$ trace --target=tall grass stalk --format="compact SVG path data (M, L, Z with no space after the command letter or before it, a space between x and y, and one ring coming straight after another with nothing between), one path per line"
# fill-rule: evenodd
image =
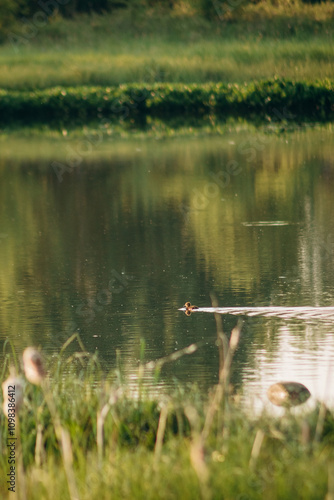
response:
M79 500L73 468L73 456L71 440L69 432L62 426L61 421L53 397L48 378L47 380L43 359L39 352L35 348L27 347L23 354L23 362L25 374L27 378L32 384L40 386L43 392L45 400L51 415L56 436L61 450L61 454L64 466L64 469L67 480L71 500ZM66 344L66 348L74 338L73 335ZM35 451L37 446L37 438L36 442Z
M219 381L213 396L212 401L208 409L202 434L203 443L205 442L209 436L214 417L220 408L224 399L223 412L226 407L228 400L229 389L228 388L232 361L235 352L238 347L242 325L242 322L239 318L237 325L232 331L229 343L223 331L221 316L215 312L215 316L217 328L217 341L219 352ZM215 297L211 297L213 307L218 307L218 303Z
M107 402L97 414L97 424L96 439L98 456L99 460L99 464L102 465L103 458L104 454L104 424L107 417L112 407L117 401L117 399L122 395L122 389L118 388L117 390L111 390L109 398Z
M154 450L155 458L155 462L157 463L160 459L163 445L163 441L165 433L168 414L168 404L164 404L161 409L160 414L157 432L155 446Z
M20 420L19 415L17 415L16 422L16 432L17 442L16 440L17 448L17 458L18 466L17 470L18 484L18 493L20 500L27 500L26 489L26 480L24 467L23 460L23 456L21 438L21 433Z
M69 432L61 425L61 421L55 404L54 403L51 390L48 382L46 379L42 384L43 393L52 418L56 436L60 446L63 463L69 491L71 500L79 500L79 496L77 488L73 466L73 455L71 439Z

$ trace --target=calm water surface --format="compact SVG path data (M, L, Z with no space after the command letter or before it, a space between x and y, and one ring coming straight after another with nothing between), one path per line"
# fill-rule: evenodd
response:
M280 134L231 132L222 137L122 142L104 141L87 152L82 142L51 143L46 146L17 140L2 144L0 155L0 266L0 341L10 338L19 354L28 345L40 345L47 353L56 353L73 332L79 332L87 351L97 352L105 369L115 368L116 351L120 350L124 372L131 381L137 378L141 339L145 340L145 361L155 360L194 343L200 343L197 352L164 365L161 382L168 387L176 379L186 382L196 382L204 392L217 381L218 361L215 320L211 314L199 313L188 317L177 309L187 300L200 306L210 306L210 292L216 293L220 306L334 306L334 143L330 128ZM245 318L240 344L233 365L232 383L255 405L264 400L266 390L271 383L282 380L294 380L305 384L315 397L334 405L334 326L330 321L263 318ZM228 335L236 322L236 317L223 316L224 328Z

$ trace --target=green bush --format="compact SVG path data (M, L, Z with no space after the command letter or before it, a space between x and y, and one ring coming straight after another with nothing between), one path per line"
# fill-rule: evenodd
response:
M193 118L202 118L209 115L220 117L232 116L280 121L299 121L308 120L319 121L332 120L334 116L334 99L333 84L328 81L323 83L311 84L274 79L262 82L256 82L242 85L234 84L155 84L148 86L141 84L122 85L118 87L89 87L67 88L59 87L31 92L24 92L0 90L0 122L2 126L9 124L46 124L58 126L72 125L77 126L106 119L113 122L118 121L140 125L144 125L148 116L161 119L178 118L182 119Z
M226 19L233 13L235 14L239 10L246 4L251 2L251 0L200 0L200 12L202 16L209 20L213 20L217 19L221 20Z
M145 7L153 3L149 0L64 0L0 0L0 10L1 8L1 4L8 5L8 9L14 9L14 14L17 19L24 18L31 18L38 12L43 11L48 17L56 12L65 17L71 17L76 14L85 13L90 13L95 12L99 14L112 11L119 8L136 7L134 6ZM173 4L173 0L160 0L159 3L163 5L167 4L170 8Z

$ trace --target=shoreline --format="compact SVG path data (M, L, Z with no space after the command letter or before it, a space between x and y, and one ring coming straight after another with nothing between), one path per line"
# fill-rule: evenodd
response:
M57 87L49 89L27 92L0 90L0 127L45 125L57 129L81 127L96 124L101 128L107 129L116 124L123 130L144 130L151 127L154 120L176 129L184 126L195 127L208 125L214 126L216 122L240 118L260 123L300 124L304 122L330 122L334 120L334 83L328 80L314 83L296 82L276 78L271 80L238 84L153 84L126 84L115 87L79 87L75 88Z

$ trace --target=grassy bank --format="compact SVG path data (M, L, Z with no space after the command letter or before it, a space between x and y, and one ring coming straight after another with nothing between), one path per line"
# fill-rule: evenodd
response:
M206 397L195 387L177 387L173 393L165 394L156 377L156 389L149 395L143 383L149 374L157 374L163 363L151 365L140 365L137 381L130 386L122 377L121 364L115 372L107 375L102 372L96 357L83 352L67 354L64 349L59 356L47 359L49 376L44 379L44 372L39 370L41 377L33 384L27 381L24 391L24 399L19 415L21 441L17 441L17 488L25 488L28 500L50 500L74 498L73 493L77 489L79 499L86 500L117 498L174 499L178 498L231 499L239 498L322 499L333 494L332 478L334 459L334 416L322 406L308 413L286 414L278 418L269 415L251 416L245 413L239 400L228 392L228 370L222 371L219 384ZM1 435L0 478L1 498L11 498L5 483L8 454L7 441L8 423L3 414L0 418ZM8 373L8 366L18 360L7 354L1 376L3 381ZM228 353L225 358L225 367L232 361ZM22 448L23 461L21 465L19 452ZM187 349L182 354L191 354L193 349ZM173 355L163 361L173 362ZM236 348L230 343L229 353Z
M166 11L155 9L117 11L113 14L80 16L68 20L54 15L45 24L19 23L6 35L0 48L0 88L23 90L49 88L54 86L109 85L144 82L202 83L211 82L239 83L276 77L298 80L314 81L318 79L334 79L333 48L333 26L334 2L306 5L297 1L293 3L279 2L273 6L269 1L233 8L228 16L221 19L217 16L209 21L190 9L182 8Z
M4 128L27 126L68 128L86 125L98 128L102 120L110 120L119 132L139 129L148 131L161 130L178 130L182 127L217 127L217 121L231 116L272 121L287 114L290 122L293 115L299 122L333 120L333 100L334 62L333 54L334 34L334 2L309 5L297 0L291 4L282 0L273 4L266 0L253 4L241 4L221 16L217 13L207 20L192 3L174 2L174 9L150 8L135 8L121 9L102 15L78 15L70 19L64 19L55 12L46 22L17 22L7 33L0 48L0 125Z
M91 123L100 124L100 128L107 128L116 123L120 123L126 128L146 128L154 119L171 123L176 127L194 123L194 125L209 123L213 125L216 119L225 119L229 117L245 117L257 120L279 122L328 121L334 118L334 97L333 86L330 81L316 84L298 83L281 80L273 80L240 85L208 84L198 85L166 84L144 85L124 85L117 87L56 88L32 92L0 91L0 122L1 126L46 124L57 127L80 126Z

